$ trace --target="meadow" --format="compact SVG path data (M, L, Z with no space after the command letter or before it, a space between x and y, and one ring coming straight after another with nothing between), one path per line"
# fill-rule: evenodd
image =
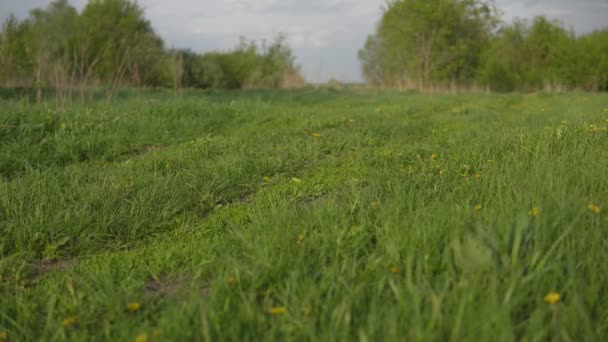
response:
M25 98L0 98L0 341L214 341L218 340L423 341L601 341L608 333L608 95L587 93L422 95L397 91L311 89L292 91L185 91L180 94L153 90L119 93L109 107L100 99L59 111L51 100L35 105Z

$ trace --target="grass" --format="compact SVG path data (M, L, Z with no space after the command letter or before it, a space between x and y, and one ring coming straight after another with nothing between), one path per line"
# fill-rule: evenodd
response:
M179 97L163 92L141 93L119 98L109 109L96 101L58 113L51 104L33 105L9 98L0 101L0 339L13 341L58 340L156 341L207 340L438 340L599 340L608 335L608 182L608 121L607 94L424 96L385 91L367 92L308 90L291 92L187 92ZM545 303L546 294L559 292L558 303Z

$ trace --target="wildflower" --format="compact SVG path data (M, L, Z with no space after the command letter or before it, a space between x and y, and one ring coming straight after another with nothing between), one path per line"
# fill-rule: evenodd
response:
M138 312L142 306L138 303L132 302L134 303L129 303L127 307L129 312L134 313Z
M304 239L304 235L303 234L299 234L298 237L298 243L302 243Z
M589 204L588 209L593 213L597 215L601 213L601 208L598 206L594 204Z
M310 316L311 312L311 309L309 307L305 307L303 310L303 313L305 317L306 317Z
M148 334L146 333L141 333L135 337L135 342L147 342L148 340Z
M62 323L65 328L70 328L76 325L77 321L77 319L74 315L63 320Z
M274 307L268 310L268 312L272 315L281 315L287 313L287 308L285 307Z
M540 213L540 209L537 207L532 208L529 212L528 211L529 216L533 217L537 217Z
M231 276L227 278L227 282L229 285L233 285L236 284L236 278L233 276Z
M378 201L375 201L371 203L371 205L373 208L377 208L381 206L379 205L382 204Z
M0 342L3 342L8 341L8 333L5 331L0 331Z
M398 268L396 266L392 266L394 267L391 267L391 273L396 274L398 273Z
M559 293L555 292L551 292L545 296L544 299L546 303L553 305L557 303L561 300L561 296Z
M318 133L312 133L311 136L317 138L321 137L322 135Z
M487 160L487 162L489 165L493 165L494 164L494 160Z
M475 205L474 209L478 211L482 210L483 206L482 208L482 205L478 204L476 205Z
M270 182L270 177L266 176L264 176L263 179L263 181L267 183Z
M432 154L431 157L433 160L437 159L438 155L436 154Z
M482 172L479 172L475 174L475 178L477 179L481 179L483 175Z

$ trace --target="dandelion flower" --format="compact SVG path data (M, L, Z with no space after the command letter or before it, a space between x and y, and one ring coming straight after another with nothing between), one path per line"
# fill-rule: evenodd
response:
M381 203L379 201L375 201L371 203L371 206L375 208L381 207L380 206Z
M482 208L482 205L478 204L476 205L475 205L474 209L478 211L482 210L483 206Z
M481 172L479 172L475 174L475 178L477 179L481 179L483 175Z
M588 207L588 208L592 213L597 215L601 213L601 208L598 206L594 204L590 204Z
M148 340L148 334L146 333L141 333L135 337L135 342L147 342Z
M540 215L540 209L537 207L532 208L529 212L528 211L529 216L534 217L536 217Z
M270 182L270 177L266 176L264 176L263 179L263 181L267 183Z
M438 155L436 154L432 154L431 157L433 160L437 159Z
M138 312L142 306L138 303L132 302L134 303L129 303L127 307L129 312L134 313Z
M299 243L303 242L304 238L304 235L303 234L299 234L298 237L298 243Z
M77 319L74 315L63 320L62 323L65 328L70 328L76 325L77 321Z
M545 296L544 299L546 303L553 305L557 303L561 300L561 296L559 293L555 292L551 292Z
M287 308L285 307L274 307L268 310L268 312L272 315L281 315L287 313Z
M391 268L391 273L396 274L398 273L398 268L394 266L392 267Z

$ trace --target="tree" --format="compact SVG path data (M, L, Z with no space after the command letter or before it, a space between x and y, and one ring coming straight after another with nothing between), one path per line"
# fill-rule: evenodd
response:
M20 23L14 15L10 15L4 23L0 35L0 81L6 86L30 86L31 64L28 59L26 51L26 35L28 28L26 23Z
M477 77L481 84L488 86L491 90L498 91L514 91L523 81L523 72L527 62L525 48L525 41L528 29L524 21L516 20L512 26L504 26L496 33L487 49L482 53L482 62L479 68Z
M366 46L359 54L364 64L364 74L370 75L370 70L374 71L373 75L382 74L386 81L405 80L417 82L419 90L426 90L434 84L455 81L463 82L473 79L482 51L489 40L491 32L497 22L496 12L492 4L482 0L394 0L389 2L374 36L368 40ZM392 75L387 78L389 69Z
M67 0L55 0L45 9L33 9L27 21L29 26L27 33L26 52L35 66L35 77L34 84L37 91L37 99L41 101L41 91L43 87L53 87L62 106L65 102L66 90L70 87L73 61L72 49L74 42L74 35L78 14L75 8L69 5Z
M580 52L577 74L579 75L579 83L583 89L597 91L608 91L608 27L602 30L598 30L583 36L579 39L576 45L576 51Z

